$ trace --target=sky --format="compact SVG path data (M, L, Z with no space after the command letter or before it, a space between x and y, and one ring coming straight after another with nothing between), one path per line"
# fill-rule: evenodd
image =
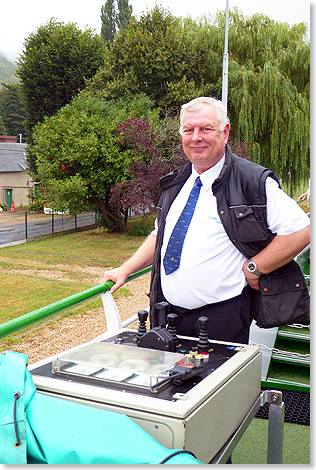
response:
M76 24L82 31L89 27L99 33L101 26L101 8L107 0L91 0L80 2L76 0L56 0L45 2L41 0L3 0L0 10L0 52L11 61L16 60L23 50L23 43L30 33L36 32L39 26L45 24L52 18L65 23L71 22ZM310 15L313 19L314 7L308 0L229 0L229 8L237 6L244 16L251 16L255 13L264 13L276 21L289 23L291 25L296 23L305 22L310 26ZM195 19L205 14L213 15L218 11L226 10L227 0L129 0L129 4L133 6L133 15L138 16L144 12L152 10L156 3L169 11L175 16L187 17L188 15Z

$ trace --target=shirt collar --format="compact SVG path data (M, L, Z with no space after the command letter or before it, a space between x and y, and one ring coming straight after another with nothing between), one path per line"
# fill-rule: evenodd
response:
M192 175L194 179L195 180L199 175L201 180L203 187L205 191L209 190L212 186L212 185L215 180L219 175L223 167L225 159L225 154L218 163L209 169L205 171L200 175L198 173L194 168L192 165Z

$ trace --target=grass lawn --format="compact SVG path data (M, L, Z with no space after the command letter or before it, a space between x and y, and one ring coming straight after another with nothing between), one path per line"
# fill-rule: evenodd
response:
M112 234L96 229L83 232L79 232L13 246L0 248L0 323L4 323L12 319L92 287L99 284L105 269L118 266L132 254L140 245L146 237L135 237L125 234ZM85 302L80 306L71 308L55 317L57 322L61 315L68 315L84 313L87 309L96 310L102 305L100 297ZM31 326L22 332L15 333L0 340L0 352L2 344L17 340L35 328ZM115 293L114 297L129 295L128 285Z

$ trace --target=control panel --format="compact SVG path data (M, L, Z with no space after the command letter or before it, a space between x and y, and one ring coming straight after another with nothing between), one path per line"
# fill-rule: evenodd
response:
M114 332L106 332L89 342L68 350L29 366L37 391L63 399L126 414L164 446L171 449L183 448L192 451L200 461L208 463L242 422L261 392L261 354L257 346L219 341L208 338L208 317L199 318L199 336L195 338L177 335L177 316L169 312L164 302L158 304L159 327L147 329L148 312L143 310L139 311L137 329L120 329Z

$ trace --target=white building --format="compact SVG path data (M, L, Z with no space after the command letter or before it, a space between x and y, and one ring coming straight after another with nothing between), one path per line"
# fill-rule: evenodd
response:
M29 205L29 197L28 199L29 190L34 186L34 182L27 171L26 150L27 144L19 143L14 143L0 142L0 203L4 203L9 211L13 200L15 208Z

